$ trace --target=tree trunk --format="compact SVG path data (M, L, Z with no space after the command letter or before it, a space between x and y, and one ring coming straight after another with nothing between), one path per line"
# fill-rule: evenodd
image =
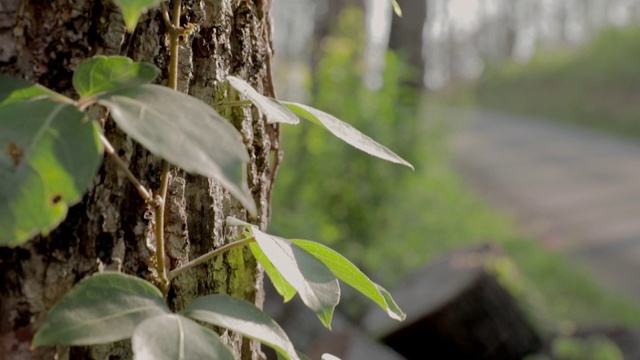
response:
M39 236L16 248L0 248L0 359L50 359L54 358L91 359L125 359L131 357L129 341L90 348L44 348L29 352L30 341L48 309L55 303L78 281L101 268L115 269L149 279L154 271L154 243L151 211L108 157L91 188L81 203L71 208L63 224L47 236ZM0 0L0 72L43 84L71 96L71 75L80 62L95 55L126 55L138 61L153 62L164 71L158 83L166 83L168 59L168 37L159 9L152 9L142 16L134 35L126 34L120 12L110 0ZM227 95L222 82L229 73L242 77L263 93L273 96L269 72L271 52L270 0L184 0L182 24L194 24L196 31L180 44L179 89L209 103L220 101ZM223 226L227 215L247 219L247 214L240 204L214 181L173 169L167 200L166 221L167 253L172 268L232 240L236 233ZM188 272L175 280L169 293L170 307L179 309L196 296L213 293L227 293L262 304L262 275L250 253L246 250L236 250ZM270 152L278 146L278 128L265 122L256 111L246 108L227 110L226 114L241 131L251 159L247 169L249 184L259 209L259 218L250 220L265 229L268 219L270 191L276 164L270 164ZM121 157L146 187L155 190L159 187L161 162L117 129L111 120L103 120L105 134ZM256 359L261 357L258 345L234 333L225 333L223 337L240 359ZM100 109L93 109L96 116L102 115Z
M389 48L398 52L406 63L411 66L415 74L409 84L418 89L424 89L425 55L423 53L423 28L427 19L427 0L400 0L398 3L402 9L403 17L394 16L392 22L389 43Z

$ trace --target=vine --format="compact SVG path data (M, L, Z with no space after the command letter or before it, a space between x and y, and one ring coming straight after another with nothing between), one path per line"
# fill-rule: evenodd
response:
M145 280L117 272L98 273L81 281L52 308L33 338L32 346L101 344L131 338L135 358L161 359L233 359L232 353L214 332L194 320L233 330L272 347L285 359L301 358L280 326L251 303L225 295L208 295L196 299L180 312L173 314L165 302L171 281L187 270L238 247L248 246L286 302L297 294L329 329L334 309L340 298L339 279L368 297L394 319L403 320L405 316L385 289L373 282L347 259L324 245L306 240L290 240L267 234L252 224L233 218L227 218L227 226L242 228L242 236L235 241L211 251L177 268L169 269L165 261L164 214L170 166L177 166L188 172L213 178L241 202L250 214L256 214L257 208L247 186L244 171L249 158L238 131L212 107L197 99L177 91L178 44L187 27L180 26L181 0L174 0L171 13L159 0L133 1L114 1L120 6L129 32L135 28L140 12L159 3L170 37L169 85L165 87L151 84L160 72L154 65L119 56L91 58L79 65L71 80L80 99L74 100L37 84L0 74L0 142L4 150L0 155L0 246L18 246L39 233L52 231L65 218L68 207L80 201L98 171L104 153L111 157L155 214L155 224L157 287ZM325 128L343 141L374 156L410 167L405 160L341 120L312 107L263 96L242 79L228 75L227 84L245 100L233 97L213 107L255 105L270 123L298 124L302 118ZM128 135L163 160L160 187L155 191L145 188L131 172L102 133L97 121L90 118L87 110L92 104L106 108L117 125ZM183 346L174 346L178 338L184 341ZM218 141L210 142L211 133Z

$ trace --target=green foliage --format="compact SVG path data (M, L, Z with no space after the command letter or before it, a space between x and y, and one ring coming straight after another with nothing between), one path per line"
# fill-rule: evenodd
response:
M240 134L230 123L210 106L195 98L168 88L156 85L142 85L112 91L100 97L98 103L108 108L114 121L129 135L143 145L151 152L159 156L189 172L213 178L228 190L254 215L257 211L255 203L246 183L245 164L250 160Z
M48 312L45 320L35 335L32 343L34 347L53 344L68 345L85 345L106 343L126 339L132 336L135 328L146 319L160 315L171 313L165 303L161 292L151 284L139 278L119 273L99 273L81 281L60 301Z
M0 246L15 246L27 240L40 232L47 232L55 228L66 216L68 207L78 202L91 183L102 160L102 150L98 136L98 125L93 121L86 121L84 114L71 105L46 99L34 101L18 101L15 95L8 96L16 101L2 103L0 107L0 143L2 147L0 151ZM38 93L48 93L36 87L30 87Z
M313 255L324 263L332 272L335 276L349 285L373 301L386 311L389 317L401 321L405 319L406 315L397 305L386 290L379 285L373 282L361 271L347 259L335 251L319 243L306 240L293 240L293 243Z
M139 62L135 62L128 57L116 56L107 57L103 56L98 56L81 63L74 73L73 78L73 86L82 98L87 98L112 91L145 84L152 82L159 75L159 69L151 64Z
M301 117L325 128L337 137L344 141L348 144L369 154L385 160L407 166L413 169L412 165L385 147L376 142L368 136L363 134L347 123L340 120L329 114L305 105L292 102L283 102L288 108Z
M139 325L133 333L132 342L132 348L136 359L172 360L181 359L207 359L234 360L233 354L216 333L183 316L175 314L164 314L147 319Z
M640 55L640 27L608 29L595 38L592 43L582 49L558 54L538 54L530 63L523 65L513 64L491 66L472 89L477 105L486 108L509 111L539 116L556 121L565 121L636 138L640 137L640 123L635 105L637 101L637 84L640 79L640 69L636 60Z
M298 360L298 356L288 337L282 328L272 319L258 309L252 304L244 300L235 298L225 295L208 295L195 300L182 312L189 317L204 322L239 332L248 337L259 341L275 349L284 356L289 359Z
M78 103L43 87L5 76L0 77L1 93L0 114L2 119L0 141L4 150L0 153L1 168L0 203L0 245L18 245L38 233L51 231L65 218L68 207L79 201L93 179L101 162L103 148L100 142L98 126L94 121L86 121L85 107L96 102L108 108L113 118L127 134L137 140L155 154L191 172L214 178L239 199L252 215L258 212L246 182L245 165L249 159L240 134L231 124L208 105L197 99L161 86L145 84L154 79L158 71L153 65L138 63L122 57L97 57L86 61L79 66L73 82L76 89L84 98Z
M298 360L298 356L288 337L276 323L253 304L224 295L210 295L195 299L180 315L171 313L164 301L163 295L156 287L142 279L120 273L97 273L81 281L52 308L33 339L32 347L48 345L86 345L106 343L131 338L135 356L139 359L233 359L231 353L216 333L196 323L192 319L228 328L275 348L286 359Z
M283 298L284 302L288 302L296 295L297 291L284 277L277 269L269 259L267 255L265 254L257 243L253 243L249 245L252 253L258 262L262 265L265 270L265 272L273 284L276 290Z
M326 55L319 61L313 86L312 105L349 121L350 126L336 127L338 131L355 127L397 151L418 167L418 173L399 171L388 163L370 161L366 156L331 140L324 128L333 129L331 118L306 112L304 107L298 107L299 115L324 121L324 126L283 128L283 147L286 155L275 186L273 203L274 211L270 231L289 237L314 238L330 245L349 258L357 259L357 263L370 271L383 263L371 258L377 254L384 254L384 263L393 262L397 272L376 272L377 276L396 278L408 269L416 266L425 257L405 262L408 248L416 243L407 242L407 233L418 224L412 219L419 215L405 212L400 214L397 206L415 195L408 186L412 178L420 179L422 173L428 171L423 159L433 157L432 136L419 131L420 126L414 111L417 95L400 85L410 75L393 54L388 54L383 88L378 91L369 90L362 85L364 67L360 56L363 50L361 19L357 13L348 12L340 18L339 34L325 39L323 51ZM429 203L421 206L423 213L429 213ZM426 241L422 235L420 242Z
M512 219L494 210L470 191L462 177L451 168L448 144L452 127L448 120L448 103L432 95L419 98L401 85L408 72L392 53L388 55L384 87L375 93L362 86L361 64L358 60L361 43L355 39L357 20L341 20L340 33L325 40L325 55L318 65L318 75L314 80L312 104L344 119L398 151L416 166L416 173L400 172L383 162L373 162L343 146L332 143L321 128L283 127L285 157L275 186L273 219L269 232L286 237L313 238L330 245L387 286L434 257L457 248L490 241L502 246L515 266L497 266L495 270L539 324L549 330L568 323L610 324L614 323L636 325L640 323L640 312L635 304L605 292L580 268L515 230ZM417 101L422 105L418 114L411 111ZM349 298L347 305L353 304L355 299Z
M392 318L400 321L404 320L406 316L383 287L373 282L359 269L340 254L321 244L306 240L288 240L264 233L255 226L233 218L227 218L227 224L234 226L244 226L248 233L254 237L257 244L251 244L251 249L257 259L264 267L267 274L271 279L277 291L288 301L298 292L306 305L317 313L323 323L329 328L331 320L331 314L327 317L326 312L314 310L314 304L320 302L328 304L331 308L331 313L340 298L340 291L336 279L340 279L376 303ZM335 288L327 283L335 281Z
M566 360L624 360L624 355L615 343L605 337L599 336L596 336L584 339L573 337L561 337L553 340L552 345L552 353L553 359Z
M228 76L227 79L230 85L245 97L249 99L266 117L269 123L285 123L294 125L299 123L299 118L278 101L267 97L259 93L243 80L233 76Z
M64 96L37 84L34 84L24 80L11 77L6 75L0 74L0 106L8 104L12 102L32 100L53 99L62 102L73 103L73 101Z
M156 5L160 4L163 0L114 0L114 3L121 9L126 26L129 33L134 31L141 13L147 9Z
M86 119L85 108L95 104L104 106L122 130L153 153L191 172L213 178L240 200L251 214L256 215L257 209L247 185L243 168L249 160L241 138L235 128L213 109L197 99L168 88L150 84L160 72L154 65L135 62L128 58L99 56L81 63L73 77L73 84L81 99L77 102L42 87L1 75L0 106L0 143L5 145L5 152L0 154L0 199L4 200L0 208L0 229L5 235L0 240L0 245L18 245L38 231L49 231L63 219L69 204L79 201L95 174L100 163L103 147L125 174L156 213L157 279L164 293L145 280L119 273L100 273L81 281L50 310L34 337L32 346L56 345L93 345L131 338L134 357L140 359L232 359L233 355L216 333L184 316L237 331L275 348L281 357L296 360L300 358L281 327L252 304L223 295L212 295L197 299L181 314L172 314L165 302L169 282L168 273L174 276L230 249L255 241L252 251L263 264L287 300L298 292L307 307L314 311L325 326L330 327L334 309L341 297L337 276L373 300L398 321L405 317L386 290L374 283L344 257L324 246L301 240L293 241L266 234L253 225L230 217L228 224L244 226L251 237L212 251L171 272L164 266L164 207L168 166L163 166L162 183L158 196L153 197L119 159L105 137L100 135L97 123ZM384 159L412 167L409 163L349 125L323 112L301 104L279 102L261 95L243 80L229 75L229 84L253 103L272 122L299 123L296 113L325 127L336 136L359 149ZM141 10L160 2L141 1L117 2L123 12L128 29L133 30ZM171 43L176 44L179 28L170 31ZM171 47L172 60L177 59L177 47ZM248 103L231 101L220 105L244 105ZM334 358L326 353L323 358Z
M294 245L292 241L267 234L250 224L243 224L255 239L261 251L273 267L281 276L300 296L304 304L314 312L326 327L330 328L333 312L340 299L340 290L338 281L323 263L311 254Z

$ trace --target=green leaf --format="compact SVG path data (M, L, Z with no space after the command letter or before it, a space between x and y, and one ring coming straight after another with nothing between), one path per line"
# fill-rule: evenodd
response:
M299 118L286 107L276 100L262 95L242 79L232 76L228 76L227 79L230 85L247 98L265 115L269 123L278 123L299 124Z
M233 360L234 356L228 347L223 343L218 335L212 331L185 317L175 314L163 314L144 320L135 330L132 337L132 347L134 354L134 359L173 360L205 359L218 360Z
M277 270L290 285L297 290L304 304L309 308L314 311L324 325L329 329L334 309L340 298L340 290L338 282L331 272L323 263L307 252L295 245L289 240L267 234L252 226L251 230L258 245Z
M398 17L402 17L402 10L397 0L392 0L392 4L394 12Z
M325 264L332 272L335 276L366 296L380 306L391 318L401 321L405 319L406 315L395 303L388 292L383 288L369 279L365 274L346 258L337 252L328 247L316 242L296 239L292 243L307 251Z
M102 148L99 138L99 128L95 122L85 120L85 115L73 106L48 100L38 101L16 101L0 106L0 246L15 246L26 241L40 232L47 232L55 228L66 216L68 207L80 201L84 193L92 182L102 160Z
M321 360L341 360L341 359L331 354L325 353L321 356Z
M52 98L58 101L73 104L73 100L68 98L63 95L58 93L38 84L34 84L25 80L1 74L0 75L0 106L18 101L37 100L48 98Z
M299 360L294 347L283 329L271 318L253 304L241 299L231 297L227 295L210 295L195 299L192 303L188 305L183 314L194 319L239 332L248 337L261 342L273 348L284 355L288 359Z
M354 147L373 156L395 163L403 165L413 169L412 165L390 150L359 131L348 124L338 119L331 115L314 108L305 105L292 102L281 102L287 107L299 116L324 127L337 137Z
M256 259L264 268L267 275L270 279L278 293L284 298L284 302L290 301L297 293L296 289L291 286L278 271L261 249L257 243L251 243L249 246L252 253Z
M298 356L300 360L311 360L308 356L303 353L299 351L296 351L297 355ZM281 353L277 353L277 360L286 360L286 359Z
M119 89L136 86L152 82L159 74L159 69L152 64L141 62L135 62L130 58L122 56L98 56L82 62L73 75L73 86L82 98L86 98L94 96L98 94Z
M162 2L162 0L114 0L114 2L121 10L127 30L131 33L135 30L137 23L141 13L147 9L158 4Z
M145 319L170 312L163 299L161 292L150 283L136 277L114 272L107 272L96 274L79 282L48 312L45 321L35 334L32 345L34 347L46 345L86 345L107 343L125 339L131 337L136 327Z
M242 203L250 213L255 215L257 211L255 203L246 182L246 164L249 158L240 134L230 123L207 104L191 96L157 85L143 85L135 88L120 89L101 97L98 102L109 109L114 120L124 131L154 154L163 158L189 172L213 178L217 181Z

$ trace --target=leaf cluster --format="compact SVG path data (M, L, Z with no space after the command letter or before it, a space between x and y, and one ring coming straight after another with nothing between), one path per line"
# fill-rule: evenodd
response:
M249 158L240 132L211 106L190 96L152 83L160 72L155 66L119 56L99 56L81 63L71 79L79 98L72 99L36 84L0 74L0 246L18 246L37 234L50 232L65 218L68 207L80 201L98 171L104 153L111 155L147 203L162 215L164 196L158 199L133 176L104 135L97 120L90 117L87 109L93 106L103 106L121 130L155 155L188 172L212 178L243 204L248 213L256 215L257 208L246 182L246 168ZM131 338L134 355L139 359L233 359L233 354L216 333L196 321L236 331L272 347L285 359L302 359L278 324L251 303L222 294L199 297L179 313L173 313L165 303L166 289L160 290L146 280L120 273L97 273L81 281L50 310L34 337L32 346L102 344ZM287 301L297 293L325 326L330 327L334 309L341 298L338 278L371 299L395 319L402 320L405 316L385 289L376 284L342 255L313 241L283 239L263 232L251 224L230 217L228 224L242 227L248 238L236 244L248 245ZM228 76L229 92L248 99L237 102L230 101L219 105L255 105L270 123L298 124L302 118L318 125L347 143L371 155L413 168L408 162L343 121L309 106L265 97L239 77ZM116 1L122 11L128 31L133 31L142 11L161 2L157 0ZM194 261L196 265L236 246L230 243L227 248L215 250ZM171 270L173 278L185 269L187 265ZM160 234L156 240L160 245L164 240ZM182 29L171 28L172 36Z

